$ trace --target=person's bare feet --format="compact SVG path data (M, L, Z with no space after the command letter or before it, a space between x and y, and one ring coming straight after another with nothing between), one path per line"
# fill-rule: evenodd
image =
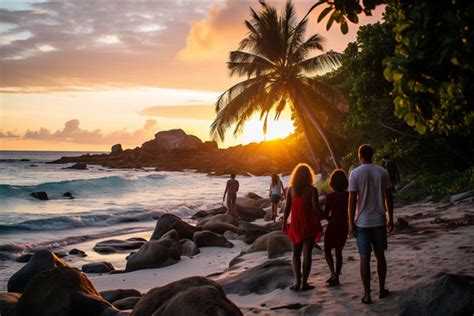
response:
M372 302L370 294L366 293L361 297L361 302L365 304L371 304Z

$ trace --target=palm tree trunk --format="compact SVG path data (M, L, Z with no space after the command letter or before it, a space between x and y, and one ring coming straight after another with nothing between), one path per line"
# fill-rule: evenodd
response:
M327 178L332 168L319 156L316 154L317 150L316 149L317 147L311 136L312 134L308 125L307 124L306 120L302 119L301 115L299 120L301 125L303 129L304 135L313 158L318 167L323 179Z
M314 114L310 109L308 109L306 105L302 102L301 105L303 112L308 118L316 129L322 138L326 145L331 155L334 164L336 168L341 168L341 165L340 160L337 154L323 127Z

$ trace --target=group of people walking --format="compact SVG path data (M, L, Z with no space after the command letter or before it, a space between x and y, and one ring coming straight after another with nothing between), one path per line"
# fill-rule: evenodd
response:
M372 163L374 149L369 144L359 146L358 154L360 165L352 170L348 178L344 170L338 168L332 172L328 183L332 191L326 195L325 209L320 206L318 190L315 186L315 174L308 164L300 164L295 167L291 175L287 192L277 174L273 175L269 193L272 204L272 220L276 220L279 200L286 197L286 204L282 220L283 231L287 234L292 244L292 265L294 282L290 289L297 291L305 291L315 288L308 282L312 261L312 252L314 244L319 241L324 231L320 221L326 219L328 223L324 232L324 255L331 274L326 282L330 286L338 285L343 263L342 252L348 235L356 238L360 261L360 274L364 290L361 302L367 304L372 303L370 282L371 278L370 261L372 250L376 258L379 286L379 299L390 295L385 286L387 266L384 252L387 248L387 232L394 231L392 185L393 180L385 168ZM234 174L227 183L224 199L227 193L228 214L237 216L235 208L235 200L239 185ZM334 248L335 261L332 254Z

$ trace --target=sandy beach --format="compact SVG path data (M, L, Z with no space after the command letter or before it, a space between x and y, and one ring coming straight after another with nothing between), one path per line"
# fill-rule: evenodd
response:
M349 238L343 253L344 259L340 286L329 287L324 283L330 274L320 248L313 249L313 262L309 281L317 289L305 292L293 292L287 287L292 281L292 275L287 268L291 258L291 252L285 252L270 259L267 251L260 251L244 254L250 246L228 232L224 234L235 245L231 248L221 247L200 247L200 253L189 257L183 255L177 263L161 268L145 269L124 273L88 273L87 275L98 292L120 289L134 289L144 294L150 290L192 276L203 276L215 281L230 292L235 292L228 282L264 264L270 264L269 269L273 269L272 262L277 262L284 267L282 275L268 276L243 291L244 285L236 291L241 293L226 293L228 298L239 308L244 315L314 315L318 314L325 315L374 314L395 315L400 313L400 297L407 289L431 282L441 273L449 273L474 276L474 257L473 202L471 198L454 204L447 202L427 202L400 206L395 209L395 221L402 217L405 221L398 221L397 229L389 238L389 248L386 254L388 264L387 287L391 291L391 295L384 299L378 299L377 279L374 260L372 267L372 295L374 301L372 305L365 305L360 302L362 287L359 276L359 260L354 238ZM124 269L128 252L123 251L112 254L98 254L93 249L95 244L103 240L99 239L76 244L53 250L67 252L74 247L86 252L88 256L81 259L71 255L63 258L68 265L80 269L83 264L100 261L111 262L116 269ZM153 232L153 226L148 224L149 230L113 237L122 240L135 237L149 239ZM6 271L15 271L24 264L8 262L8 269L3 269L2 278L6 277ZM267 222L259 218L253 224L264 226ZM5 291L6 278L1 283ZM188 219L189 223L196 225L196 221ZM132 310L128 309L121 312L127 313ZM243 283L252 282L250 278ZM6 261L1 261L2 265L6 265ZM232 260L239 255L239 260Z

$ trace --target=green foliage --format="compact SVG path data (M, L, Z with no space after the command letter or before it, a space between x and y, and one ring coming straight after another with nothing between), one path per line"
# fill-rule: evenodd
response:
M340 24L341 33L345 34L349 31L348 22L357 23L359 20L358 15L363 12L370 17L372 11L376 6L385 2L385 0L365 0L361 1L357 0L321 0L315 5L318 6L324 4L328 5L322 11L318 17L318 22L322 21L328 15L328 20L326 25L326 29L329 30L334 22Z
M392 85L384 79L382 60L388 56L392 55L396 45L391 25L386 22L361 26L358 33L356 42L350 43L343 54L342 65L339 69L320 78L324 82L337 88L349 101L349 110L343 118L336 116L331 116L331 132L336 134L339 140L341 153L345 153L344 161L348 164L358 164L357 149L360 144L369 143L376 148L375 162L381 161L383 155L387 154L397 161L402 173L406 176L415 178L422 174L441 173L451 170L464 170L473 164L474 153L472 136L430 134L420 135L403 121L394 115L394 98L391 94Z
M389 57L383 62L386 66L384 73L386 79L392 82L396 116L404 119L407 124L414 127L419 134L424 134L427 130L447 134L456 134L467 135L472 133L472 126L474 122L474 112L473 108L474 96L474 52L473 48L474 40L474 33L472 29L472 20L474 16L474 3L466 1L439 0L441 1L419 1L397 5L391 5L387 10L387 20L392 23L397 44L393 57Z
M392 55L387 57L384 62L386 66L384 73L385 78L393 83L392 92L395 106L394 113L420 134L437 133L448 135L472 135L474 119L474 83L472 79L474 75L474 35L472 22L474 18L474 3L470 1L455 0L385 1L372 0L368 1L350 0L321 0L315 4L328 6L321 12L318 21L329 15L328 30L334 22L341 24L343 34L347 31L343 24L348 19L357 24L356 16L363 11L367 14L378 5L386 3L385 20L392 24L396 42L396 46Z
M410 202L419 201L428 196L431 196L436 199L447 199L452 195L465 192L474 189L474 167L463 171L456 171L456 170L440 174L429 173L422 175L418 175L415 179L423 184L425 188L422 190L409 194L395 194L395 201L406 202Z

